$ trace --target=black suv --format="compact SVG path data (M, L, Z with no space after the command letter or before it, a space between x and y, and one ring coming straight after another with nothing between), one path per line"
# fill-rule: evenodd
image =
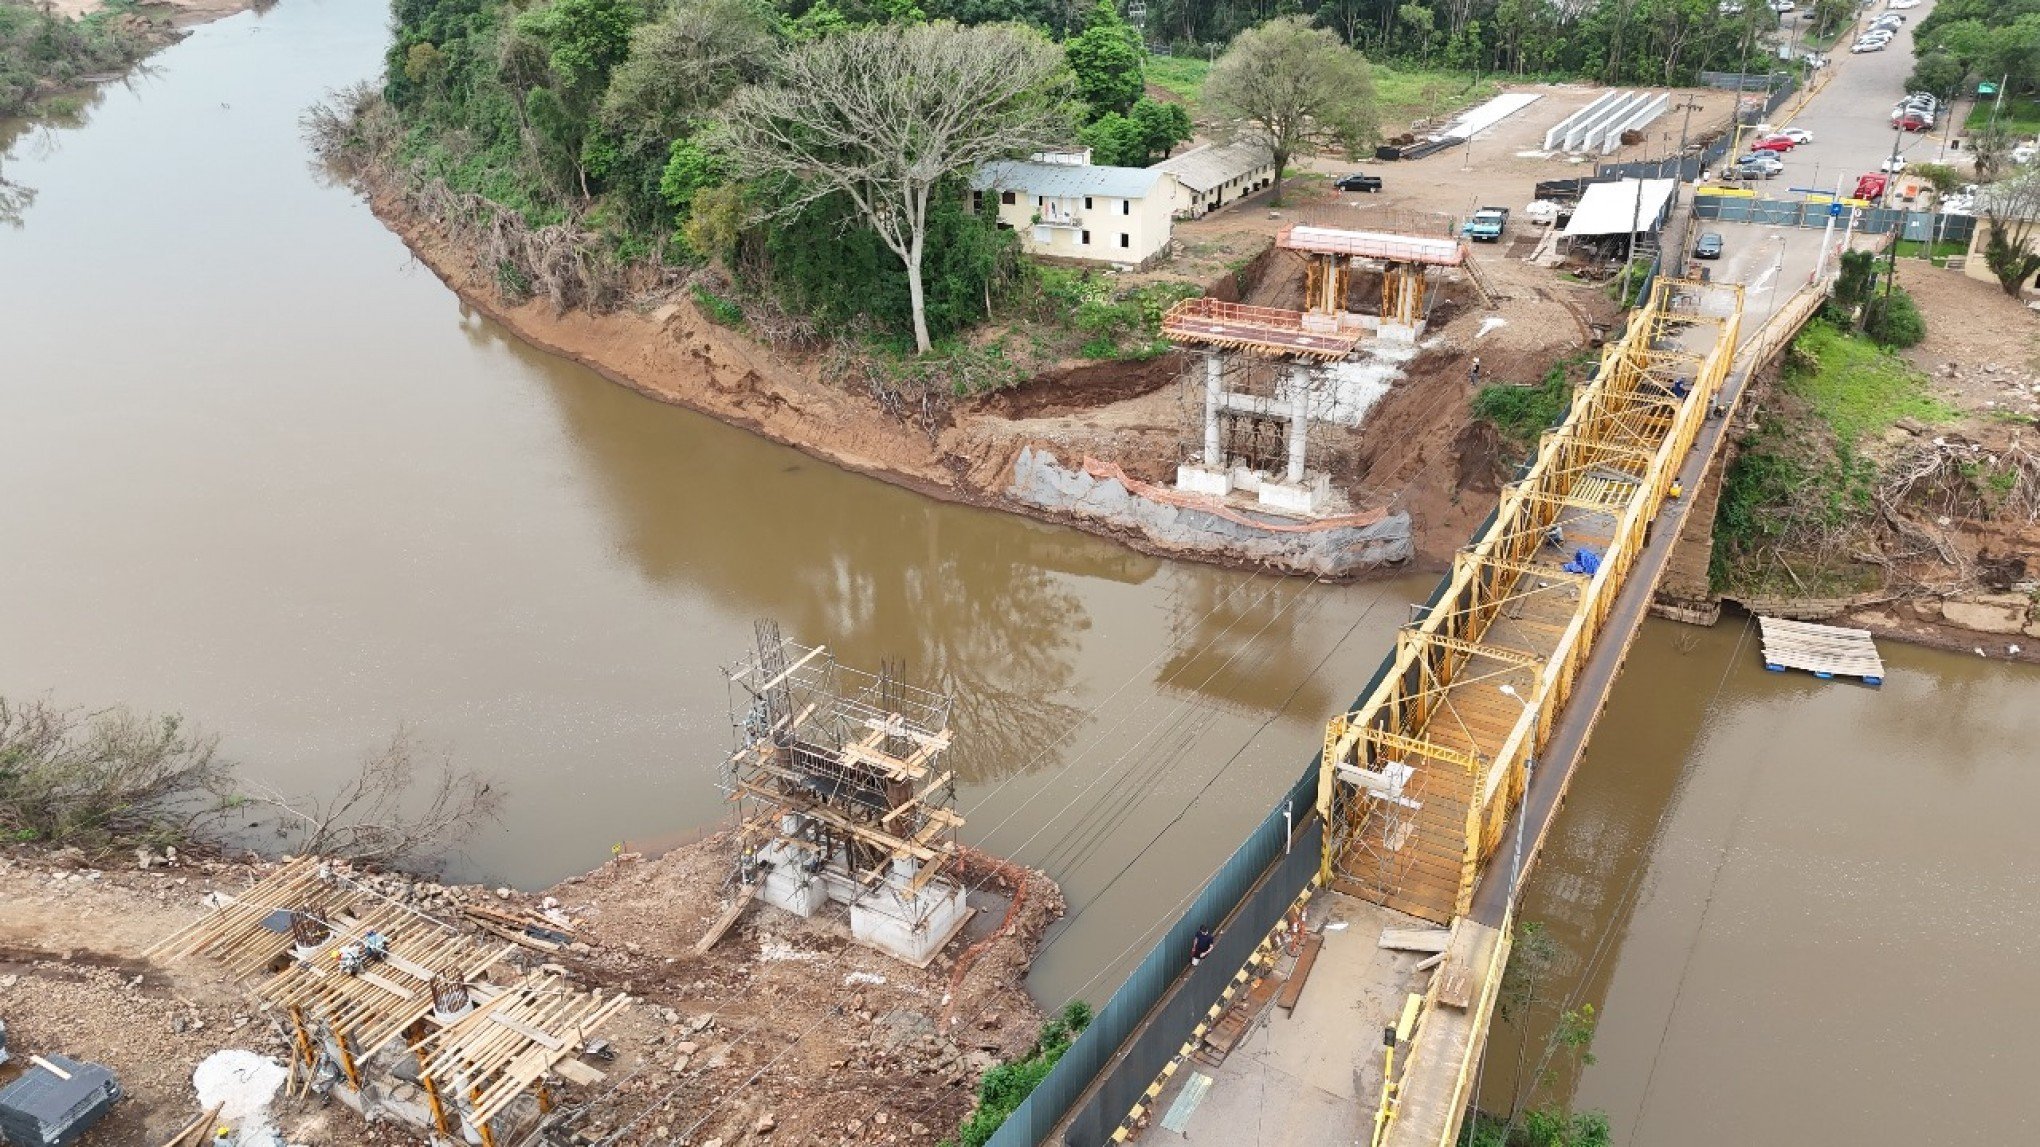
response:
M1377 193L1382 190L1383 184L1382 177L1355 172L1337 180L1334 185L1336 189L1344 191Z

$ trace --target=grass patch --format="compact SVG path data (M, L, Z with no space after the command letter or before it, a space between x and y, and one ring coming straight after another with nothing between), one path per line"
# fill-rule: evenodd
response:
M1948 257L1963 257L1967 255L1968 244L1961 241L1944 239L1930 243L1924 240L1914 240L1900 239L1896 245L1896 254L1901 259L1929 258L1936 266L1944 265ZM1932 249L1930 254L1926 249L1931 245Z
M738 303L716 294L697 282L690 287L693 298L706 317L717 324L732 328L742 326L744 318L742 307Z
M2040 135L2040 96L2026 95L2022 96L2008 96L1998 108L1993 99L1979 99L1965 121L1965 129L1971 132L1980 131L1990 123L1994 107L1997 111L1997 121L2017 136Z
M1556 423L1568 409L1571 400L1575 374L1583 376L1593 368L1596 358L1590 352L1564 359L1553 365L1541 382L1530 386L1493 383L1482 385L1471 404L1474 416L1493 425L1499 435L1527 454L1543 431Z
M956 1136L943 1141L944 1147L983 1147L1008 1117L1046 1076L1092 1019L1092 1008L1082 1001L1071 1001L1057 1017L1047 1022L1034 1046L1025 1057L987 1071L978 1088L978 1106L961 1125Z
M1194 110L1211 66L1210 61L1193 57L1167 56L1149 56L1145 63L1146 82L1180 98Z
M1795 341L1782 382L1785 390L1806 400L1817 415L1832 428L1841 444L1853 447L1868 435L1879 433L1903 417L1931 423L1953 418L1954 409L1930 396L1925 375L1897 356L1883 350L1866 339L1845 333L1825 321L1814 321Z
M1376 64L1373 69L1377 105L1384 133L1391 134L1417 119L1432 119L1490 98L1498 86L1492 77L1476 78L1472 73L1448 70Z

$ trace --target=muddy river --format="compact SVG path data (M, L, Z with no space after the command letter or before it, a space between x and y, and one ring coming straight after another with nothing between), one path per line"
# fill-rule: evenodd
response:
M76 122L11 134L3 171L38 194L0 248L0 693L178 712L214 731L254 780L316 792L400 729L500 781L507 815L452 862L455 875L537 886L602 861L614 846L653 847L701 832L725 815L715 770L731 742L724 677L761 616L862 666L890 658L953 693L967 840L1048 868L1063 882L1073 913L1039 962L1032 986L1043 999L1102 998L1315 750L1325 716L1351 699L1430 578L1328 588L1154 560L1073 531L929 501L647 399L522 345L460 304L356 199L307 165L295 118L322 91L375 73L387 31L378 5L294 1L201 28L128 84L100 91ZM1653 628L1642 635L1525 906L1560 943L1553 998L1599 1008L1598 1063L1577 1074L1579 1103L1608 1109L1623 1142L1968 1142L2032 1136L2018 1077L2036 1058L2040 846L2025 813L2040 803L2040 677L1981 659L1887 647L1892 680L1879 692L1762 672L1739 627Z

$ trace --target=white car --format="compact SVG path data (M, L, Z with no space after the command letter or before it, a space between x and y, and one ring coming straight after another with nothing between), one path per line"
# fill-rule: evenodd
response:
M1769 6L1774 12L1782 14L1794 11L1796 7L1794 0L1772 0Z
M1850 50L1852 54L1860 54L1881 51L1887 46L1888 40L1871 41L1867 40L1860 40L1853 44Z
M1894 174L1903 172L1907 165L1907 160L1902 156L1889 156L1879 164L1879 169L1884 172Z
M1888 0L1887 8L1893 10L1905 10L1915 8L1919 6L1920 0Z
M1812 132L1799 128L1787 128L1772 133L1777 135L1781 135L1793 141L1795 145L1804 145L1812 143L1814 139Z
M2011 155L2014 162L2022 165L2031 161L2040 149L2036 149L2036 145L2031 143L2017 145L2012 150Z

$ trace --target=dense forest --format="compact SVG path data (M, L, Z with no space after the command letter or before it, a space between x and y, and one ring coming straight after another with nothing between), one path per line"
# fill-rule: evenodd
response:
M2004 83L2010 95L2040 90L2040 0L1940 0L1915 29L1916 66L1911 87L1946 95L1972 89L1976 82Z

